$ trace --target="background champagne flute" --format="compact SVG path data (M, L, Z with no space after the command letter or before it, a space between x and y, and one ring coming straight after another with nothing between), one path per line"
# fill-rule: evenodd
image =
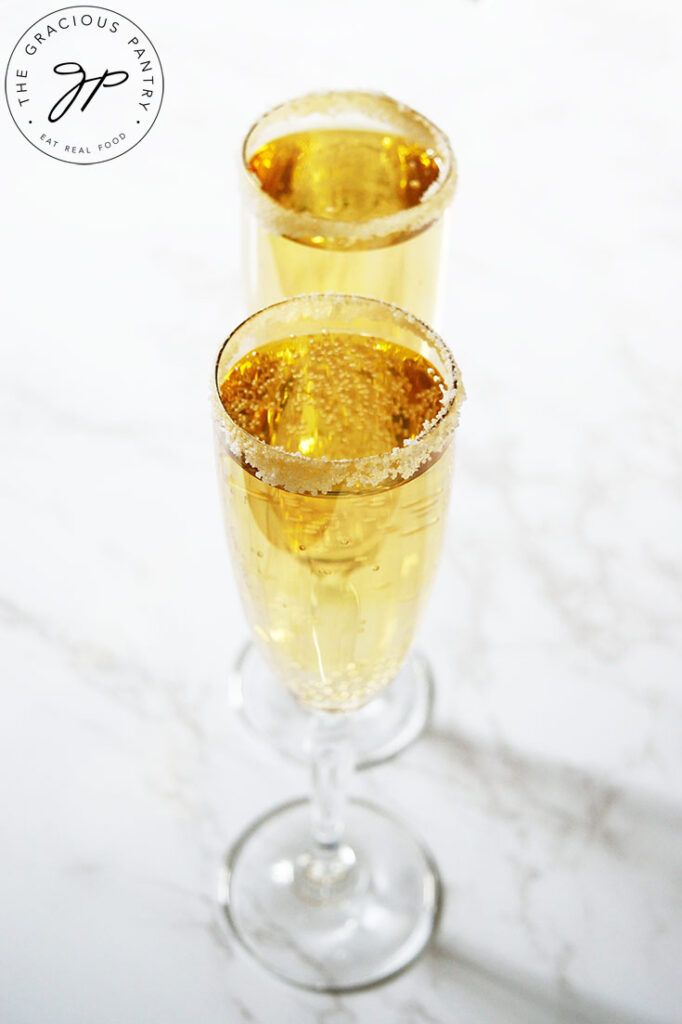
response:
M370 296L392 302L433 323L436 317L444 233L443 218L454 194L457 180L455 159L447 136L424 116L386 95L364 92L346 91L311 94L283 104L263 115L248 133L243 146L247 296L252 311L287 296L331 291Z
M244 236L248 303L251 310L291 295L332 291L361 294L391 301L432 322L436 315L442 267L445 217L456 187L456 162L446 135L422 115L386 95L356 91L314 93L282 104L261 117L248 133L243 146ZM429 663L423 655L413 652L381 700L354 720L354 737L361 765L375 764L400 751L421 733L431 711L433 684ZM246 645L231 675L233 703L241 710L243 719L284 753L297 758L308 756L310 722L272 683L270 673L254 648ZM353 601L347 605L346 618L353 615Z

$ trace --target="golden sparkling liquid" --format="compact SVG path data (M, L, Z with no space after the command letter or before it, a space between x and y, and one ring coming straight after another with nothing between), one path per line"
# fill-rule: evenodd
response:
M256 174L263 189L283 207L299 212L307 212L323 219L359 223L390 215L418 204L428 188L439 177L440 167L434 153L426 151L403 138L373 131L327 129L289 134L266 143L249 160L249 170ZM326 239L322 235L307 239L308 243L326 247Z
M442 218L419 233L393 237L388 245L384 240L354 240L354 226L417 206L442 172L438 155L401 137L375 131L322 129L286 135L266 143L252 155L248 167L264 191L286 210L311 214L320 219L348 223L348 231L342 242L321 233L294 240L277 233L269 227L251 222L247 240L251 301L255 309L292 295L331 291L373 296L399 305L429 321L433 318L442 236Z
M394 678L406 653L438 559L449 483L450 457L446 452L409 480L392 482L361 493L298 494L263 483L253 471L226 454L221 456L220 475L230 546L245 609L260 647L277 675L303 703L318 709L349 710L363 705ZM418 432L441 409L441 379L436 369L420 355L398 345L363 336L322 334L271 343L244 356L229 372L219 388L224 406L235 421L265 442L312 457L357 458L390 450Z

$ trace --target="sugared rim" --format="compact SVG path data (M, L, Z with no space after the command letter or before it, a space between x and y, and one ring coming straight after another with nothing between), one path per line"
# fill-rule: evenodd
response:
M259 220L276 233L314 246L313 238L323 238L326 244L336 248L375 247L391 243L396 237L410 237L425 229L439 217L452 200L457 182L457 166L449 140L439 128L418 112L383 93L356 91L329 91L309 94L274 107L259 118L249 129L242 146L242 164L247 198ZM286 209L264 191L256 175L248 170L249 160L258 147L253 145L254 137L284 115L292 118L340 113L356 114L383 119L386 125L433 151L439 159L441 172L416 206L361 223L322 218Z
M216 361L212 391L214 419L219 441L235 457L247 463L264 483L296 493L314 494L343 493L375 488L413 477L423 465L441 453L447 446L458 423L460 407L465 397L460 371L450 351L438 334L412 314L401 308L383 301L354 295L327 293L288 298L254 313L235 328L221 347ZM282 325L282 338L294 336L287 328L310 312L310 331L297 330L297 336L323 330L325 319L336 318L343 306L350 316L361 316L377 322L376 336L381 338L381 324L390 319L432 345L438 351L444 370L445 386L438 414L424 424L420 434L387 452L354 459L314 458L267 444L239 426L224 408L220 396L220 365L227 346L240 334L253 326ZM333 326L334 333L344 333L344 326ZM367 333L348 328L347 333Z

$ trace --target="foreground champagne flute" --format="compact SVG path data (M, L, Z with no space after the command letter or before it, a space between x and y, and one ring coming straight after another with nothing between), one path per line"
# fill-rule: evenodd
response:
M234 570L255 641L274 674L314 715L311 804L301 800L276 809L257 822L228 853L220 896L234 932L264 964L289 981L320 990L335 991L371 984L400 970L417 955L431 936L439 906L439 884L435 866L419 842L400 824L370 804L344 800L353 758L348 719L389 685L406 654L438 561L450 484L454 433L464 392L451 354L436 334L405 311L375 300L341 295L296 297L258 312L234 331L218 355L214 407L219 479Z
M456 188L456 162L446 135L424 116L386 95L351 90L311 94L278 106L261 117L246 136L243 149L247 300L251 311L300 293L349 292L391 301L433 324L436 312L442 255L445 215ZM426 657L410 652L388 691L353 718L352 734L360 768L375 764L395 755L420 734L430 714L434 683ZM308 759L312 743L310 718L274 680L256 645L247 644L231 673L231 699L249 725L289 757Z

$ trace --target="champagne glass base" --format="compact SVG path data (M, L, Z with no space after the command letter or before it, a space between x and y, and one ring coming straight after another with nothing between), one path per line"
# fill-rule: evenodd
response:
M419 653L410 653L400 671L387 689L362 708L350 714L350 732L358 768L366 768L387 760L401 752L421 734L430 718L433 702L433 676L427 659ZM294 760L305 761L309 759L313 716L273 676L254 644L248 643L241 651L230 674L230 691L232 704L239 712L244 722L258 735L269 742L282 754Z
M307 800L298 800L275 809L254 823L229 852L221 873L219 899L229 923L241 943L267 968L290 983L316 991L339 992L368 987L393 976L409 965L422 951L434 932L440 910L441 887L437 869L429 854L407 828L373 805L360 801L349 802L343 843L352 849L357 862L351 881L335 897L322 902L311 898L297 882L297 869L310 838L310 806Z

